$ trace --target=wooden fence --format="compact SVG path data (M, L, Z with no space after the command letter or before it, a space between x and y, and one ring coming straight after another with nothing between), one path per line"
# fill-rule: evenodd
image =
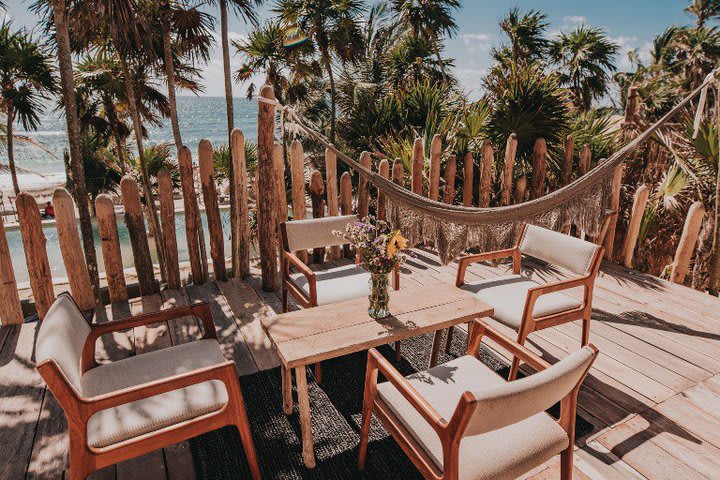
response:
M200 220L197 198L201 194L204 200L210 237L210 256L215 279L223 280L232 275L247 276L250 271L249 189L255 189L258 250L263 289L272 290L279 288L278 261L278 225L291 214L294 219L306 218L308 205L314 217L344 215L356 212L361 218L373 211L382 219L386 213L384 196L361 177L357 179L356 195L353 201L352 175L346 171L338 178L337 158L330 150L325 152L325 172L307 171L303 145L297 139L288 145L288 163L290 187L286 192L284 147L276 141L276 113L273 104L261 102L258 111L258 163L255 179L250 179L246 170L243 133L237 128L232 133L233 182L242 188L235 188L235 221L238 228L231 270L227 270L216 180L213 168L212 146L208 140L201 140L198 151L201 192L195 190L191 153L186 147L177 155L183 200L189 266L185 279L181 278L176 230L172 178L167 170L158 173L158 195L162 231L155 240L163 242L167 263L164 267L167 288L178 288L182 282L205 283L208 279L208 260L202 258L203 225ZM560 175L555 185L549 185L546 177L547 147L544 139L536 139L532 157L533 177L514 177L518 139L513 133L507 140L502 163L495 163L495 147L489 141L483 142L477 155L470 152L461 157L447 154L443 172L443 144L440 136L432 138L427 162L422 138L415 139L409 173L400 159L373 159L367 151L360 155L359 162L419 194L448 203L488 207L495 192L501 206L543 196L552 188L559 188L591 170L592 162L589 145L583 145L576 155L574 138L567 137ZM21 193L16 202L31 287L39 318L43 317L55 297L38 205L30 195ZM56 215L55 224L71 293L83 309L95 307L87 268L78 233L74 202L67 191L60 187L53 196ZM161 283L151 259L145 220L137 183L131 176L125 176L121 183L121 191L139 291L143 295L157 292ZM128 299L128 282L121 255L114 204L109 195L99 195L95 204L109 300L113 303ZM608 215L604 235L592 240L605 245L607 258L616 259L631 267L641 221L649 193L645 185L636 190L625 241L620 252L613 251L617 215ZM23 322L22 312L3 222L0 216L0 318L3 324ZM690 208L670 279L680 284L684 281L704 214L701 203ZM347 245L344 251L339 247L300 254L315 262L351 255ZM623 167L617 167L610 204L615 213L619 209ZM267 98L274 98L271 86L264 86L260 94Z

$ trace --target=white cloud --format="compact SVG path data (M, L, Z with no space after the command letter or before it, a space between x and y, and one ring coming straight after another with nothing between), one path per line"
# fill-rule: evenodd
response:
M205 90L202 96L224 96L224 75L222 50L220 33L212 32L214 42L210 52L210 59L208 63L202 67L203 79ZM228 32L228 36L230 40L230 53L231 75L240 67L240 61L232 44L234 40L241 41L246 39L247 35L234 32ZM248 83L236 84L233 80L233 96L244 96Z
M587 22L587 18L583 16L565 16L563 19L564 23L568 25L579 25L586 24Z
M484 91L482 82L488 70L487 68L455 68L455 74L459 83L467 94L471 100L477 100L483 95Z
M486 52L490 50L491 46L492 35L487 33L477 32L479 33L467 33L462 35L463 42L466 48L470 52Z
M618 71L629 71L632 67L628 54L632 51L637 51L637 54L642 62L646 64L651 60L651 55L652 43L648 41L641 43L636 36L620 36L616 37L610 37L610 40L618 44L620 48L617 59L617 65Z

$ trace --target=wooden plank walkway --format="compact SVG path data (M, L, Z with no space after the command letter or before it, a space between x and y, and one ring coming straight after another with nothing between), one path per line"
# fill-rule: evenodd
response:
M581 391L579 405L581 415L595 426L593 433L577 440L576 479L646 478L650 480L720 478L720 307L719 299L611 264L604 264L596 284L591 339L602 351ZM5 458L0 464L0 479L41 478L62 479L67 463L66 423L60 409L32 366L37 324L0 329L0 450ZM279 365L260 326L260 319L280 311L279 296L261 290L258 270L250 278L181 288L107 307L98 317L99 322L202 300L210 301L225 355L235 361L241 376ZM200 328L196 320L188 318L116 334L102 342L99 350L104 360L113 360L196 339ZM192 458L185 442L97 472L92 479L193 480ZM434 252L419 249L403 269L402 286L454 282L456 265L441 266ZM579 348L580 324L570 324L530 335L529 346L552 362ZM470 267L467 278L490 278L508 273L507 267L483 264ZM525 272L542 281L562 278L562 273L542 265L527 263ZM559 478L559 462L554 459L524 477L535 479Z

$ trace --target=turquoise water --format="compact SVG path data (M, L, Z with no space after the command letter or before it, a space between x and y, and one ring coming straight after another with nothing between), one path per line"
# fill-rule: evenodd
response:
M19 167L44 175L19 174L20 189L36 188L48 184L56 184L65 180L64 168L62 158L63 150L67 144L65 119L60 112L49 110L41 114L39 131L23 133L33 140L42 144L42 148L22 142L16 145L16 162ZM227 142L227 130L224 97L193 97L183 96L178 98L178 113L183 140L193 154L194 160L196 160L199 141L204 138L209 139L214 147ZM234 102L235 127L242 129L246 139L254 141L257 137L257 101L237 97ZM145 145L174 141L168 119L162 126L146 125L150 138L145 140ZM13 187L8 173L0 173L0 190L7 190ZM0 149L0 162L7 163L6 153ZM130 144L135 145L131 139Z
M62 159L63 149L67 146L65 119L58 111L46 111L40 118L41 125L38 131L24 134L42 144L42 149L32 145L20 143L16 149L16 161L18 166L43 175L20 174L19 181L21 188L36 188L65 181L64 165ZM184 97L178 97L178 113L183 140L190 149L196 163L198 145L201 139L208 138L215 147L227 143L227 129L224 97ZM257 102L237 97L234 102L235 127L242 129L246 139L255 141L257 137ZM7 236L17 282L29 281L20 231L8 229ZM54 278L61 278L66 276L57 238L57 232L54 225L46 225L44 229L50 266ZM145 145L174 141L168 120L161 126L147 125L149 139L145 140ZM122 217L117 218L124 268L133 267L133 259L127 231ZM176 232L180 262L188 260L183 214L176 214ZM222 214L224 235L226 240L226 256L230 253L229 226L229 212L223 209ZM104 269L96 224L94 223L96 249L101 273ZM13 187L8 173L0 175L0 190L7 190ZM204 229L209 256L209 243L206 219L203 214ZM154 240L150 238L151 255L156 262ZM0 150L0 161L7 163L6 153Z
M8 229L6 233L17 283L27 282L29 278L21 236L19 229ZM60 250L56 228L53 223L42 227L47 240L46 249L53 278L58 279L67 277ZM134 267L131 244L130 246L129 235L122 216L118 216L117 220L122 259L124 268ZM175 219L179 261L184 262L189 261L185 231L185 222L183 213L177 213ZM230 257L230 238L229 211L225 208L221 213L225 246L225 255ZM93 231L95 239L96 250L100 271L104 273L104 265L96 221L93 218ZM208 257L209 255L209 235L204 212L202 216ZM148 238L153 262L157 262L154 238Z

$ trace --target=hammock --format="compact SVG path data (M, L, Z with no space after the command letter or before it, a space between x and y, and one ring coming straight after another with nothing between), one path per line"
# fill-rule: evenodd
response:
M569 224L574 224L587 235L596 236L601 232L603 221L608 209L614 171L629 155L700 93L705 97L708 87L716 81L719 68L707 76L704 82L655 123L607 159L601 160L595 168L573 182L542 197L522 203L507 206L484 208L458 206L432 200L417 194L366 168L339 150L320 132L318 127L299 115L292 107L281 105L277 100L258 97L259 102L272 104L281 111L281 128L285 128L285 114L297 128L321 143L386 195L387 203L387 220L414 244L425 242L434 245L443 264L451 262L462 252L474 246L486 251L506 247L513 244L523 223L530 223L558 230ZM703 111L700 104L698 112Z

